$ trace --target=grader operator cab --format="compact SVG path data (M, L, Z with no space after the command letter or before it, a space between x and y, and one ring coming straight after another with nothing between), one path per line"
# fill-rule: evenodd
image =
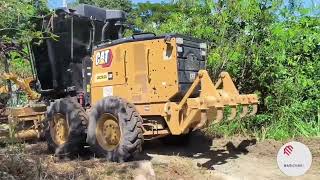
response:
M122 38L125 18L123 11L107 10L87 5L81 5L74 10L58 10L54 16L45 18L44 25L50 28L53 33L59 36L58 40L49 39L44 41L39 45L33 45L34 63L38 79L38 91L50 105L47 111L47 118L45 122L45 135L49 149L57 155L77 155L87 143L93 152L110 160L120 162L128 160L141 150L144 141L173 135L182 135L204 127L214 121L218 122L223 119L223 111L226 106L231 108L230 120L236 116L238 104L242 106L241 117L255 114L257 110L258 99L255 94L240 95L227 72L222 72L214 84L205 69L207 49L206 45L203 41L189 37L176 34L170 34L158 36L151 34L144 34L134 35L129 38ZM252 108L247 107L252 104Z

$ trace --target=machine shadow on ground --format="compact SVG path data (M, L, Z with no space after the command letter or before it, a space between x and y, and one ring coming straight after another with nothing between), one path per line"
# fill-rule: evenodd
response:
M173 156L178 156L191 158L196 159L206 159L207 161L203 163L197 163L197 167L202 167L214 170L213 165L221 165L227 163L231 159L237 159L241 155L245 155L249 153L247 147L251 146L256 144L256 140L243 140L237 145L230 141L223 144L215 145L215 140L207 137L201 133L193 133L188 142L184 144L171 145L165 144L160 140L145 141L143 148L144 148L141 156L138 157L137 160L152 160L152 154L160 155Z
M190 158L198 160L197 166L209 169L214 170L214 165L221 165L226 163L230 160L239 158L240 155L244 155L249 154L248 147L256 144L256 140L243 140L235 145L234 142L228 141L224 141L223 143L215 141L216 140L208 137L199 132L195 132L190 136L188 141L183 144L182 143L176 144L166 144L160 139L153 140L144 142L143 149L142 153L131 161L152 160L154 155L177 156ZM28 145L27 152L32 154L36 154L46 156L51 155L47 150L45 142L32 144ZM89 148L85 148L81 154L75 158L58 158L62 161L75 159L82 160L89 160L95 158ZM204 161L200 161L200 159L204 159ZM103 159L99 159L103 161Z

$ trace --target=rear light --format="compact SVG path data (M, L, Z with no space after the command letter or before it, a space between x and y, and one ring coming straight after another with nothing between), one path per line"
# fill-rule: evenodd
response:
M207 49L207 44L205 43L200 43L200 45L199 45L201 49Z
M183 38L176 38L176 44L183 44Z

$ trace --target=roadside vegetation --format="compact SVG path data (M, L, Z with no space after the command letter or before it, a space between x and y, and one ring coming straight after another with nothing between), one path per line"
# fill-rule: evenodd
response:
M242 0L238 1L178 0L154 4L150 3L142 3L134 4L129 0L102 1L98 0L80 0L76 3L88 3L107 8L119 8L125 10L128 14L128 22L133 29L126 32L128 36L136 31L153 32L157 34L170 33L179 33L204 39L208 42L209 48L207 68L214 80L221 71L226 71L230 73L240 91L244 93L257 93L260 98L259 113L254 117L226 121L212 125L207 129L207 133L213 135L231 136L238 134L249 136L254 136L259 139L286 139L297 136L310 137L320 136L320 10L319 3L312 2L306 7L301 0ZM34 22L50 12L46 7L46 2L42 0L0 0L0 54L1 64L4 58L10 59L11 71L23 77L31 76L31 70L28 62L27 45L33 37L45 38L42 33L34 31ZM0 80L1 85L6 83ZM4 71L2 64L0 70Z

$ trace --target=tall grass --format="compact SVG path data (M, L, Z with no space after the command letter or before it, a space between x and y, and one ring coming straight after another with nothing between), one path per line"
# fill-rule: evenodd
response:
M283 140L288 139L294 137L320 137L320 106L315 106L314 103L297 103L290 106L286 106L279 108L277 112L264 114L259 114L255 116L241 119L239 117L235 119L230 121L225 119L217 124L213 124L207 129L207 133L214 135L227 136L232 136L236 135L249 136L254 137L261 140L266 139L270 139Z

